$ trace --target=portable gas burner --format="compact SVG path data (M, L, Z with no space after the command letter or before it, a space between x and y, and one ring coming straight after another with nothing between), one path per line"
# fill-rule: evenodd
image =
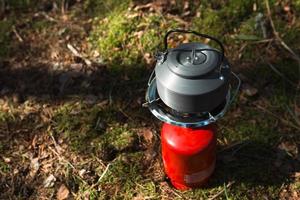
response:
M165 171L175 188L183 190L198 187L204 184L214 171L216 160L216 129L215 122L223 116L234 99L240 86L240 80L237 75L232 72L229 64L224 55L224 48L221 42L217 39L211 36L193 31L176 29L167 32L164 38L164 43L165 47L164 51L158 54L156 66L149 79L146 95L146 103L153 115L163 122L161 133L162 155ZM193 34L202 38L207 38L217 43L221 50L215 49L208 45L198 42L185 43L181 44L175 48L168 49L168 36L173 33ZM231 74L239 81L236 90L232 95L230 82Z

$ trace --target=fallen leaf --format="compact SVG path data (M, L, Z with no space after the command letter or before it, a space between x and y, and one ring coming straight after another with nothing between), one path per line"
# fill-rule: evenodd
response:
M144 156L145 154L145 160L144 161L148 162L153 160L157 155L156 149L155 151L153 147L152 147L146 150Z
M143 56L147 64L151 64L153 62L153 58L152 58L150 53L145 53L144 56Z
M285 142L281 142L278 146L279 149L289 154L296 155L298 154L298 148L296 144L297 143L286 141Z
M97 104L97 106L102 107L106 106L109 102L108 100L105 100L101 101L101 102Z
M300 178L300 172L294 172L296 173L292 176L295 178Z
M67 187L63 184L62 184L58 190L57 193L57 200L62 200L67 199L69 195L69 191Z
M56 180L56 179L53 174L51 174L44 180L43 184L45 188L48 188L53 186Z
M152 131L153 130L151 130L148 128L141 128L140 130L139 128L138 135L143 137L146 141L146 142L150 142L148 143L152 142L153 138L153 134L154 135Z
M132 199L135 200L144 200L146 198L144 197L140 194L137 195L137 196Z
M41 170L43 173L47 173L51 172L52 168L53 170L52 166L53 168L53 164L51 161L50 163L44 164L42 165Z
M50 58L53 59L58 59L59 57L59 52L57 50L53 50L50 54Z
M135 32L134 35L136 37L139 39L143 36L144 32L145 31L137 31L139 32Z
M61 18L64 22L68 21L69 18L68 15L62 15Z
M183 8L184 10L188 10L189 8L189 1L185 1L184 4Z
M79 172L79 176L83 178L83 177L86 172L86 170L85 169L81 169Z
M70 68L76 71L81 71L83 67L83 64L81 63L72 63L70 66Z
M39 162L39 158L33 158L32 160L31 158L30 169L30 177L34 177L39 169L40 165Z

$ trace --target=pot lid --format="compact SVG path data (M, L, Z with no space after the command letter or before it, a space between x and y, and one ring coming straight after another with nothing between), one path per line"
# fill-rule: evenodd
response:
M189 78L193 78L201 76L207 74L215 69L220 66L221 59L221 55L219 51L205 44L200 43L196 42L191 43L186 43L182 44L175 48L169 50L166 60L167 65L172 72L182 77Z

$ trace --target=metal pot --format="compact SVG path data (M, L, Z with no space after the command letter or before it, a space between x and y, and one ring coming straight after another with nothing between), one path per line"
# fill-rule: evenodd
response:
M229 64L224 57L224 48L220 41L210 36L190 31L174 30L167 33L165 37L165 53L160 56L156 65L155 69L157 89L159 96L164 103L171 108L179 112L188 113L195 113L211 111L223 102L226 97L229 88L230 70ZM188 43L184 43L173 49L167 49L167 41L169 34L174 32L192 33L198 36L212 39L220 45L221 51L204 44L198 42Z
M215 38L208 35L198 33L194 31L180 30L177 29L167 32L164 39L165 48L163 52L158 54L156 66L149 79L148 84L148 89L146 93L146 105L148 105L151 112L159 119L168 123L184 127L200 127L214 122L224 115L229 105L235 97L240 85L240 79L230 70L230 66L224 55L224 48L221 42ZM173 32L182 33L194 34L200 37L208 38L217 43L220 47L220 51L208 45L198 42L186 43L182 44L177 47L172 49L168 49L168 36ZM239 81L236 91L232 97L231 95L229 81L232 73ZM160 102L164 102L162 107Z

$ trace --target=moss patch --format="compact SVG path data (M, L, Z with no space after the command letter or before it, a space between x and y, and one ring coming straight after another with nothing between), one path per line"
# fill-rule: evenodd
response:
M117 152L129 150L134 146L137 140L137 136L130 128L127 124L122 125L115 122L116 118L115 119L116 111L112 108L108 108L104 110L100 109L96 106L92 107L85 106L84 104L67 104L57 109L55 113L53 124L56 135L67 139L70 143L73 150L81 152L93 152L101 157L105 160L109 160L113 159Z
M89 15L93 16L100 17L100 18L105 16L109 14L108 13L116 12L126 8L131 2L131 0L108 0L104 1L92 0L88 0L84 2L84 7L85 11L89 13Z
M162 41L162 35L166 30L177 26L178 23L172 20L165 20L161 14L157 13L143 13L136 11L126 9L126 10L111 13L108 17L95 23L93 31L91 35L90 40L95 48L98 49L100 54L105 61L115 67L126 66L133 66L138 67L137 65L141 66L145 64L144 55L148 53L151 54L157 50L158 50Z

